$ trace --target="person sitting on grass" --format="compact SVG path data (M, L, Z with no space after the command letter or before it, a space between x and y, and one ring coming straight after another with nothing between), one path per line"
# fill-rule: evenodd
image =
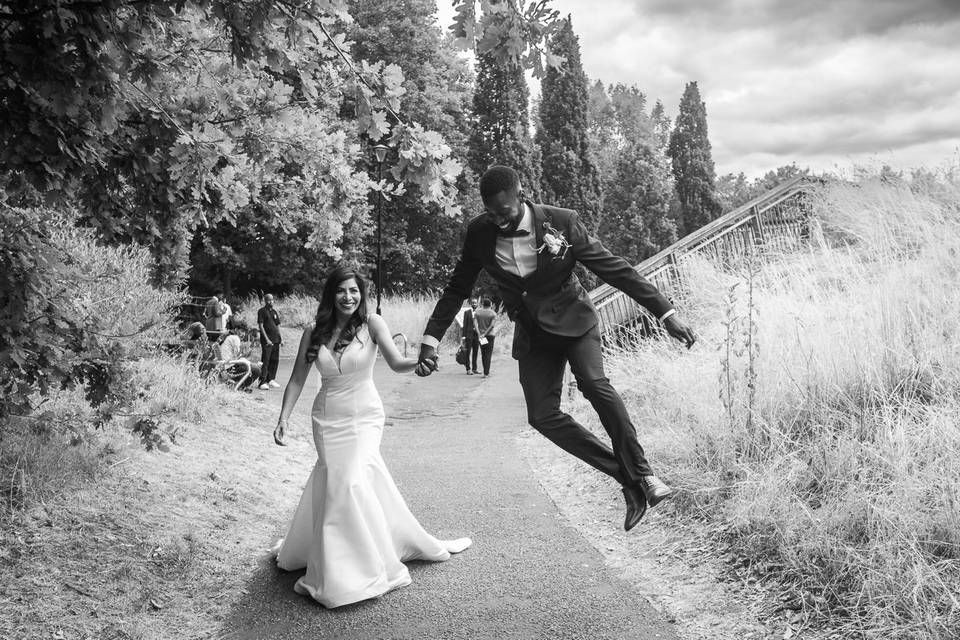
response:
M251 362L245 355L249 355L249 348L246 354L236 330L231 328L226 330L218 345L220 350L220 359L218 363L231 381L235 383L235 389L247 392L252 392L252 385L260 375L260 366Z

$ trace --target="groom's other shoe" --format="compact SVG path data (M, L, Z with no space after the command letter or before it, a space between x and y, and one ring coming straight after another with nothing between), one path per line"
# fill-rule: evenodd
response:
M642 491L632 487L623 487L623 491L626 503L626 514L624 524L625 531L629 531L638 524L644 515L647 509L647 502Z
M644 495L648 504L652 508L662 501L669 498L673 495L673 490L653 474L648 476L642 476L638 484Z

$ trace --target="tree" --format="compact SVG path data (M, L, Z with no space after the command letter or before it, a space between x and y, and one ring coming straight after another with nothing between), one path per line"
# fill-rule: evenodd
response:
M635 87L618 84L608 90L598 81L591 89L590 136L598 151L598 163L602 168L603 211L598 233L608 248L636 264L676 240L676 227L669 215L669 203L673 186L668 160L660 147L651 118L645 113L646 96Z
M528 110L529 93L521 65L488 53L479 56L476 85L473 102L472 130L469 138L468 165L477 176L482 175L491 164L511 165L519 173L522 186L527 196L536 196L539 191L539 155L531 139Z
M450 158L465 158L466 117L472 77L466 65L442 39L434 20L435 5L428 0L385 0L381 2L350 0L349 9L353 21L343 26L344 35L351 43L351 56L375 65L394 65L402 75L401 98L396 113L402 117L413 113L421 125L438 133L450 147ZM340 238L324 246L307 246L303 223L280 233L259 216L241 215L236 226L222 223L199 233L191 259L194 266L191 281L196 289L230 288L226 281L233 272L243 276L233 282L242 290L269 288L275 291L315 289L321 276L337 257L361 264L366 272L374 276L376 261L376 191L369 191L366 200L355 209ZM383 286L390 289L419 289L433 286L452 258L449 247L457 242L461 216L444 215L444 207L428 201L421 185L407 183L403 191L387 195L383 209ZM377 179L377 167L368 147L379 140L361 135L359 151L351 160L353 171L367 176L371 183ZM337 107L346 128L355 129L356 101L348 99ZM389 155L383 177L388 186L396 182L389 169L395 161L395 155ZM457 190L458 204L465 196Z
M450 39L443 39L435 21L435 2L431 0L350 0L350 10L355 23L347 28L347 36L354 41L353 53L364 59L396 64L404 74L403 112L416 115L419 122L440 134L451 148L451 157L465 164L473 81L472 71L452 45ZM384 286L397 291L416 291L438 286L454 264L456 253L450 249L458 245L462 216L446 217L438 206L422 204L423 199L415 185L383 203L383 238ZM466 189L458 189L458 203L464 208L476 197ZM371 266L375 261L375 243L366 242L365 262ZM371 174L375 176L375 167L370 163Z
M679 111L670 138L668 150L672 163L676 191L680 206L680 225L683 234L688 234L720 216L721 206L715 192L715 175L708 136L705 104L701 99L696 82L688 82L680 102Z
M401 151L391 168L399 180L419 186L424 198L456 214L453 181L460 171L440 136L396 115L403 77L396 66L358 62L349 56L342 36L327 29L332 17L345 15L345 0L316 0L295 4L287 0L116 1L63 4L54 0L0 1L0 70L6 83L0 113L5 125L0 134L0 170L8 191L34 187L51 199L80 204L80 219L112 243L139 241L152 248L158 263L158 279L176 283L187 268L186 252L194 230L246 215L286 232L306 223L312 227L308 243L337 253L336 244L355 212L364 212L371 183L364 172L352 170L360 152L358 136L389 137ZM352 102L353 116L345 121L338 113L345 102Z
M672 124L669 117L666 113L664 106L660 100L658 99L651 111L650 117L654 134L658 147L666 155L669 145L670 134L672 129Z
M724 212L730 211L750 200L753 196L753 191L744 173L741 172L736 175L732 173L726 174L717 178L716 183L716 191L718 199Z
M588 98L587 79L582 67L578 40L573 30L571 17L567 17L551 40L551 48L554 53L564 57L565 63L561 69L549 68L542 83L539 105L539 125L536 138L541 151L542 183L542 199L552 204L577 210L588 228L595 233L599 225L600 201L600 182L589 144L588 129Z
M774 188L786 181L799 176L808 176L810 172L807 168L801 169L795 164L782 166L767 172L761 177L749 182L744 173L735 174L727 174L717 179L717 194L724 211L729 211L738 207Z

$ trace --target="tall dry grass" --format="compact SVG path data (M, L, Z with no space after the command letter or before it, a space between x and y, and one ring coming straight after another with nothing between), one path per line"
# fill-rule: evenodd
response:
M625 392L644 441L662 473L681 487L678 514L713 520L758 573L776 577L803 592L807 609L840 625L846 637L940 639L960 637L960 181L956 173L921 174L909 179L835 183L821 189L814 202L820 228L808 250L750 261L735 273L720 271L701 259L688 261L692 292L684 313L702 336L692 353L659 341L611 354L607 363L615 383ZM574 409L589 418L585 405Z

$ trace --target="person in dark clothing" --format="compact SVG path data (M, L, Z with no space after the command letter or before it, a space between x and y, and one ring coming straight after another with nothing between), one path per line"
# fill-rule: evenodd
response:
M496 329L496 313L492 308L492 301L488 298L484 298L482 304L482 308L475 312L475 323L476 325L484 377L488 377L490 373L491 362L495 338L494 333Z
M273 294L265 294L264 299L264 306L259 309L257 317L260 338L262 366L258 389L265 390L281 386L275 380L279 362L279 353L282 340L279 328L280 324L280 317L273 305L274 299Z
M466 373L470 375L479 373L477 369L477 363L479 347L479 337L476 326L475 317L477 309L477 299L472 296L469 300L470 309L465 310L463 317L463 334L462 339L467 352L467 359L465 363Z
M483 270L496 282L508 315L514 322L513 356L518 362L520 384L526 401L529 424L557 445L620 483L626 503L624 529L628 531L638 524L648 509L673 496L673 490L655 475L637 438L637 433L624 404L604 372L599 314L574 270L579 263L647 309L662 323L668 334L690 348L696 341L696 333L680 320L671 302L651 283L639 275L628 261L611 253L588 230L576 211L533 202L524 197L518 174L512 167L497 165L489 168L480 179L479 190L485 212L468 223L460 256L423 332L416 374L429 377L438 367L437 346ZM612 444L606 444L561 409L562 384L567 362L584 397L591 402Z

